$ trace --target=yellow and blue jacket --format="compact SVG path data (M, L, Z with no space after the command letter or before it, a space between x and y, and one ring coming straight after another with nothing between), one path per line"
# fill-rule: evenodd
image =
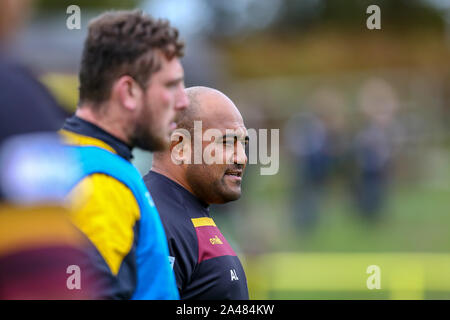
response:
M39 299L97 299L97 291L92 280L97 278L95 272L70 275L75 265L82 270L91 269L89 256L92 248L81 233L70 223L69 212L64 205L64 199L71 187L79 178L78 163L75 156L68 152L66 147L62 145L57 135L52 133L34 133L12 137L0 146L0 299ZM77 282L83 285L77 287Z
M74 115L66 121L60 133L67 144L76 147L84 170L83 177L72 190L69 197L73 213L73 222L87 237L96 248L96 252L92 258L97 272L102 274L99 284L102 289L101 297L109 299L179 299L173 272L170 268L168 248L161 221L151 198L138 172L129 162L132 157L131 148L124 143L100 128Z

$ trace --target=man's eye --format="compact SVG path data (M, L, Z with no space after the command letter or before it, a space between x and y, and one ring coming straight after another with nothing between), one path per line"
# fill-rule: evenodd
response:
M170 89L175 89L179 87L181 84L182 86L182 82L178 81L174 81L166 83L166 87Z

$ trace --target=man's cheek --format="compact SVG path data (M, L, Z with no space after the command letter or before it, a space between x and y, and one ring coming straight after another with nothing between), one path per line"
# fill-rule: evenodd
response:
M226 164L233 164L234 162L234 150L232 146L226 146L225 148L224 146L223 160L224 158L223 163Z
M170 107L170 109L173 109L174 103L174 99L173 95L170 90L163 90L161 94L160 99L162 103L166 108Z

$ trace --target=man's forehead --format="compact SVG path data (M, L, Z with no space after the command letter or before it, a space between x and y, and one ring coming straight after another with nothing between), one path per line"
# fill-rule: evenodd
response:
M202 124L204 129L213 129L211 128L217 129L221 131L225 134L226 131L235 131L241 133L247 131L242 118L239 114L234 114L230 112L219 111L221 112L216 112L212 114L208 117L202 116L203 119Z
M192 87L187 89L187 93L191 103L190 107L194 108L193 113L196 114L197 121L201 121L203 130L214 129L220 130L225 135L227 130L234 131L240 135L245 135L247 131L246 130L243 119L239 111L231 99L221 92L215 89L206 87Z
M161 65L160 69L154 74L159 74L165 76L173 76L177 77L185 75L184 74L184 70L180 60L178 57L173 57L169 60L163 53L159 52L157 54L157 60L158 58Z
M209 95L208 97L200 98L201 112L202 117L204 121L210 123L214 123L218 127L234 129L238 127L244 126L242 117L239 111L232 101L225 96L213 95Z

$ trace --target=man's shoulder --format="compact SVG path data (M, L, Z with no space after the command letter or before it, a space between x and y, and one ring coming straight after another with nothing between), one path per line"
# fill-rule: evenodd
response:
M174 186L170 179L160 174L151 171L143 177L144 182L154 201L157 208L161 215L171 214L175 214L181 211L187 211L182 197L178 191Z
M97 145L90 144L86 145L82 143L76 143L72 144L66 141L68 148L74 148L73 153L75 157L79 160L80 165L79 170L80 181L92 180L97 181L97 187L90 193L97 193L105 195L116 192L120 194L125 193L121 190L126 190L130 197L139 202L143 200L143 195L147 192L143 184L141 176L135 167L129 162L118 155L113 151L107 149ZM107 201L113 201L116 199L109 197ZM60 134L67 134L61 131ZM123 200L120 196L118 200ZM95 179L90 178L95 177Z
M150 193L155 204L165 229L168 236L187 235L187 233L195 234L195 230L192 224L191 219L195 212L192 212L186 204L178 188L166 177L151 171L146 175L144 177L144 182Z
M102 140L91 137L77 133L71 131L66 129L62 129L57 131L64 141L65 144L73 146L92 146L100 148L115 154L116 153L114 149Z
M101 206L109 209L102 211L107 212L109 211L114 212L121 211L132 212L136 215L135 220L139 219L139 206L134 194L127 185L113 177L102 173L94 173L83 178L72 191L70 197L76 202L80 202L85 204L89 204L94 207Z

